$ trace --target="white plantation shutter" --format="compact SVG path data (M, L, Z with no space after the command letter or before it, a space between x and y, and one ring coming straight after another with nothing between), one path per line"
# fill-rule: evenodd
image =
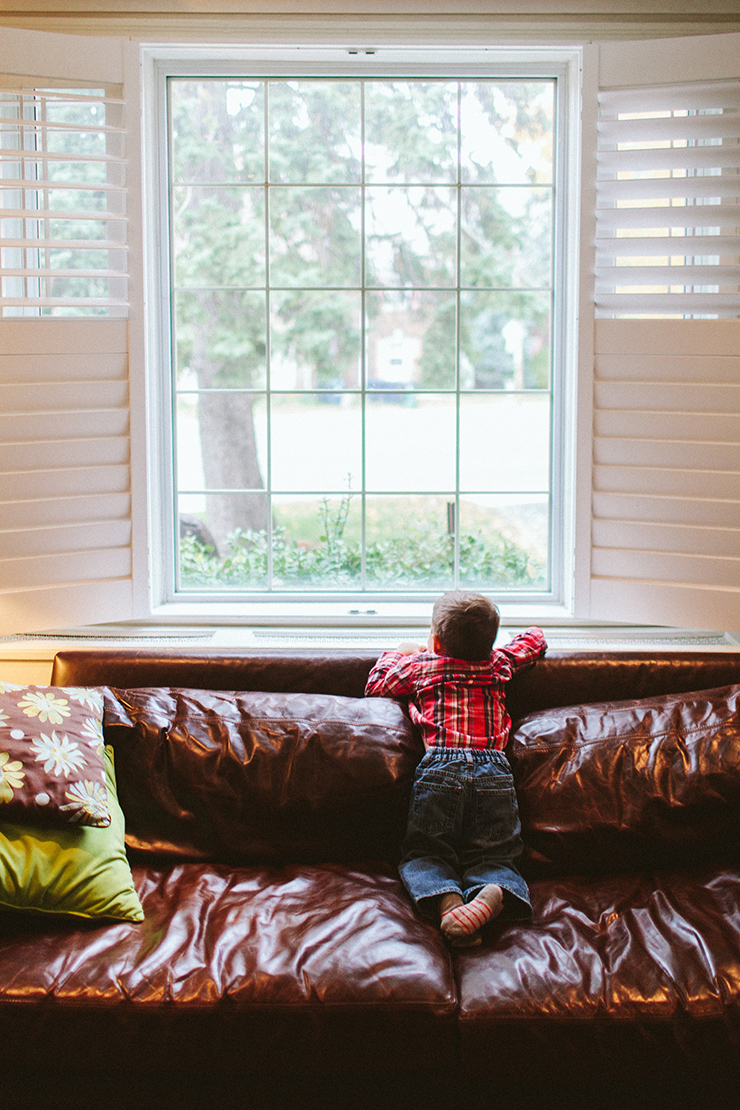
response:
M688 320L682 321L598 320L596 333L591 591L592 615L602 618L688 627L740 630L740 320Z
M121 43L9 30L0 57L7 74L0 77L0 634L12 635L133 617L133 604L129 343L126 289L128 249L126 226L128 154Z
M131 502L127 334L125 321L0 320L0 632L14 634L132 616Z
M740 316L740 80L601 91L599 100L596 285L597 316L670 314L686 316Z
M73 86L5 78L0 84L0 307L3 317L35 314L126 315L126 212L124 103L120 86Z
M598 206L597 213L590 606L587 613L596 619L740 631L740 80L740 36L720 36L716 43L702 41L695 66L691 42L618 44L602 47L602 68L612 87L601 89L598 146ZM650 74L651 86L621 87L619 83L636 74ZM701 73L701 79L691 84L685 78Z

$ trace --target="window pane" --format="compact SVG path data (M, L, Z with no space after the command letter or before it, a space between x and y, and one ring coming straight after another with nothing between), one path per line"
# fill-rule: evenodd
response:
M369 396L366 411L366 483L369 491L455 490L456 424L455 395L419 395L407 392L388 392Z
M451 588L454 582L454 533L450 530L449 499L418 496L369 497L367 501L366 548L367 586L393 591L428 590L436 591Z
M235 286L251 286L265 284L265 264L264 196L262 190L252 188L178 187L172 189L173 210L172 215L175 244L175 280L177 285L193 287L208 285Z
M319 291L297 289L289 292L274 292L271 297L270 380L273 389L360 388L361 312L361 292Z
M550 381L550 319L551 299L549 293L512 292L465 292L461 295L460 312L460 346L461 386L465 389L547 389Z
M360 83L301 81L280 82L274 81L269 84L270 152L270 182L292 184L357 183L361 182L361 138Z
M549 486L550 464L550 403L548 394L538 393L509 395L499 394L466 394L460 400L460 487L466 491L546 491Z
M455 385L456 365L456 296L448 292L410 290L387 292L370 292L366 293L367 335L367 386L369 390L415 386L427 389L453 389Z
M266 347L265 292L247 292L239 290L212 290L181 290L175 296L175 324L177 383L180 388L266 388Z
M460 585L466 587L496 590L516 588L527 589L546 587L549 546L549 502L547 496L481 496L460 498Z
M456 281L456 244L457 202L455 189L414 187L402 188L368 187L366 191L367 283L376 286L440 286L445 287L454 286Z
M350 395L339 398L334 394L281 394L273 397L271 404L271 484L274 491L340 491L361 488L362 463L361 448L361 407L358 399Z
M324 496L276 498L273 503L273 587L277 589L336 591L349 588L356 589L361 585L361 499L348 494L341 497Z
M203 470L199 426L199 395L195 393L186 393L178 395L176 405L176 422L175 426L176 444L177 483L180 490L205 490L206 485ZM199 512L205 510L205 501L199 498L197 504Z
M183 491L231 489L236 490L262 489L264 485L267 422L266 407L263 396L232 391L198 392L181 392L177 397L176 428L178 488ZM228 531L238 528L265 527L265 519L241 518L236 512L227 525L219 526L217 539L222 540ZM234 450L235 442L240 442L244 450ZM238 503L230 500L227 505L234 507Z
M551 197L549 189L518 187L463 189L462 194L461 235L461 282L463 286L494 287L548 287L551 282Z
M550 80L534 81L487 81L463 83L461 104L462 138L461 152L463 181L481 183L550 183L553 179L553 159L552 142L554 115L554 82Z
M212 79L188 80L171 79L169 86L173 138L172 177L175 182L224 184L236 182L251 183L264 181L264 88L262 82Z
M215 495L181 496L178 500L179 522L180 586L187 589L224 590L265 589L268 584L268 551L269 543L265 529L267 522L267 497L263 492ZM217 537L223 533L222 521L237 518L263 521L264 528L230 530L221 541Z
M457 177L457 82L394 81L390 82L367 82L365 92L365 147L366 181L371 182L441 183L455 182Z
M360 236L361 216L361 192L355 188L338 189L303 187L275 187L270 190L270 248L271 282L277 286L344 287L360 285L361 274Z

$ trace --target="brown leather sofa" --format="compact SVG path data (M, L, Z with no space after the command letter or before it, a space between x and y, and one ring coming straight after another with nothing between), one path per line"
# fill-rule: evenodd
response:
M105 740L113 746L129 858L145 916L142 924L38 920L6 914L0 920L0 1058L13 1064L13 1099L30 1088L45 1105L64 1074L72 1106L80 1077L111 1105L222 1105L289 1106L321 1096L322 1104L358 1105L358 1090L385 1106L614 1106L739 1105L740 1033L740 652L677 650L608 653L554 651L511 683L508 702L514 722L509 754L517 782L534 914L531 922L494 922L479 949L450 950L434 926L415 915L394 870L411 780L422 749L403 708L391 701L361 697L375 652L86 650L61 651L54 662L53 685L105 687Z

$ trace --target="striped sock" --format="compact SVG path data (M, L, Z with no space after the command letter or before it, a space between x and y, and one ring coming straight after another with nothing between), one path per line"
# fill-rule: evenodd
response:
M469 903L457 906L443 914L441 921L441 927L444 934L451 938L471 936L500 913L503 903L503 893L500 887L494 884L489 884Z

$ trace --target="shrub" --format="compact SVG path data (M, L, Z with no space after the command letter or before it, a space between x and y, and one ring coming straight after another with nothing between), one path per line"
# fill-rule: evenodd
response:
M349 590L361 587L362 560L359 544L348 544L344 537L349 497L331 512L325 499L320 509L321 531L318 545L303 544L289 537L285 527L275 527L272 540L273 588ZM366 544L366 585L376 589L409 590L450 588L453 579L454 539L429 522L420 521L404 526L403 530L385 539ZM208 546L190 534L182 537L180 544L180 574L182 587L264 589L268 580L268 532L236 530L227 539L229 554L220 560ZM497 542L484 539L481 534L464 533L460 538L460 579L467 587L500 589L531 588L544 584L544 568L522 547L499 534Z

